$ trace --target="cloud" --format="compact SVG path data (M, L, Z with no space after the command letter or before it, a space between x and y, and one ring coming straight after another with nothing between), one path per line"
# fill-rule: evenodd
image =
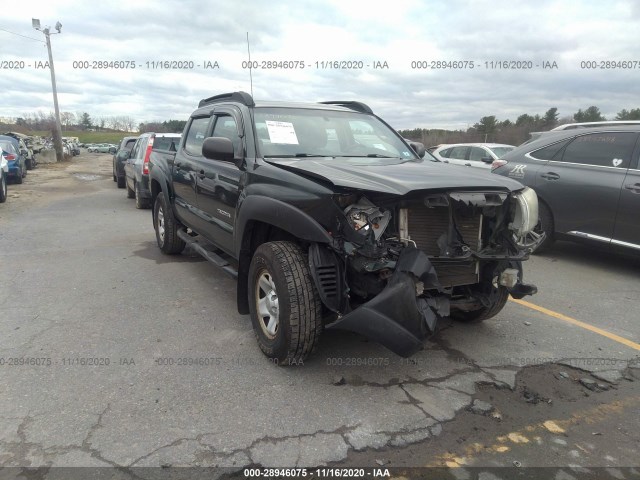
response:
M620 0L606 3L580 0L527 2L523 1L438 1L398 0L387 2L329 0L214 2L183 1L103 2L99 4L68 0L53 2L26 0L2 13L7 30L42 40L44 35L31 29L31 16L38 16L44 26L62 22L62 35L51 36L62 111L86 111L95 117L127 114L141 121L186 118L203 97L234 90L251 90L249 70L242 67L248 58L246 36L249 31L252 61L304 61L305 69L258 69L252 71L254 95L259 99L313 101L329 99L355 99L370 104L375 112L397 128L465 128L487 115L514 120L522 113L539 114L557 106L562 117L595 104L609 117L623 108L637 108L639 64L635 70L581 68L581 61L632 60L637 48L636 32L640 11L636 1ZM52 110L48 70L26 68L19 71L0 70L0 96L4 116L19 116L31 110ZM29 64L48 59L43 43L0 31L1 60L21 60ZM412 69L414 61L473 61L474 68ZM81 68L82 62L121 61L135 63L135 69ZM532 69L508 70L490 65L511 60L533 63ZM194 62L194 68L166 69L163 61ZM364 68L349 69L333 68L334 61L361 62ZM546 61L557 62L558 70L543 70L539 65ZM210 70L202 68L205 62L218 62L220 69ZM373 69L374 62L387 63L389 69Z

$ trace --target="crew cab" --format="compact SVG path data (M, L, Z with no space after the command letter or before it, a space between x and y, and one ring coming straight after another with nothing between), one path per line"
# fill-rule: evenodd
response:
M188 121L176 151L150 157L149 170L153 223L159 248L166 254L178 254L188 245L237 278L237 309L242 314L250 314L256 340L263 353L283 366L302 360L315 349L325 328L355 331L406 357L419 350L442 316L469 322L491 318L503 308L510 293L515 299L537 292L536 286L523 283L522 263L542 237L530 235L538 220L537 199L534 191L509 178L474 170L462 175L445 165L423 159L424 145L406 142L364 103L348 101L313 103L257 102L244 91L204 98Z

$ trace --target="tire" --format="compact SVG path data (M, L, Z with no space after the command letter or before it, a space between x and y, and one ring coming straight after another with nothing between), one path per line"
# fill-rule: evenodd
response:
M544 232L546 236L545 240L531 253L538 254L543 253L550 250L555 241L554 234L554 223L553 216L548 206L544 202L539 202L539 222L535 229L536 234Z
M34 167L31 159L27 159L25 163L27 170L32 170Z
M20 170L19 175L18 174L16 178L16 182L17 184L21 184L23 183L23 179L25 175L24 167L23 166Z
M249 304L254 333L259 347L265 355L282 366L299 364L317 348L322 331L322 304L310 274L307 258L299 246L292 242L279 241L261 244L254 253L249 270Z
M135 205L137 209L147 209L150 207L149 202L147 199L141 197L140 186L140 185L137 181L135 184Z
M0 171L0 203L2 203L6 202L7 198L7 179L5 173L2 171Z
M129 188L128 184L126 184L126 176L125 178L125 185L127 192L127 198L135 198L135 191Z
M117 187L121 189L125 188L126 184L126 180L125 180L124 176L120 177L117 177Z
M493 317L499 313L504 307L509 297L509 293L506 287L500 286L498 292L496 300L494 303L486 307L482 307L481 309L465 312L461 311L451 312L451 318L466 323L477 323Z
M166 254L179 254L185 247L185 242L179 238L177 233L179 229L179 225L174 216L171 210L167 205L164 194L160 192L155 200L153 216L157 243L161 251Z

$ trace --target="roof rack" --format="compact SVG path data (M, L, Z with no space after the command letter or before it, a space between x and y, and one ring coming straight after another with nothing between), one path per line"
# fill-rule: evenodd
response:
M367 105L361 102L355 101L324 101L318 103L322 104L342 106L357 111L364 113L373 114L372 109Z
M613 126L636 125L640 124L640 121L626 120L622 120L618 121L600 121L590 122L572 123L561 125L549 131L557 131L573 129L594 127Z
M211 104L226 101L236 101L241 103L249 107L253 107L255 104L253 99L251 95L243 91L235 92L217 95L207 98L201 100L198 105L198 108Z

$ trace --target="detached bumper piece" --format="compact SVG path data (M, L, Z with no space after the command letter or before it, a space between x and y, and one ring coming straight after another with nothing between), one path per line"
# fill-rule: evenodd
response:
M341 329L356 332L382 345L401 357L409 357L421 349L427 334L434 331L438 318L449 314L449 303L447 297L427 298L416 297L423 290L439 287L436 273L427 256L421 251L408 246L398 259L395 272L382 292L374 298L327 326L328 329Z

